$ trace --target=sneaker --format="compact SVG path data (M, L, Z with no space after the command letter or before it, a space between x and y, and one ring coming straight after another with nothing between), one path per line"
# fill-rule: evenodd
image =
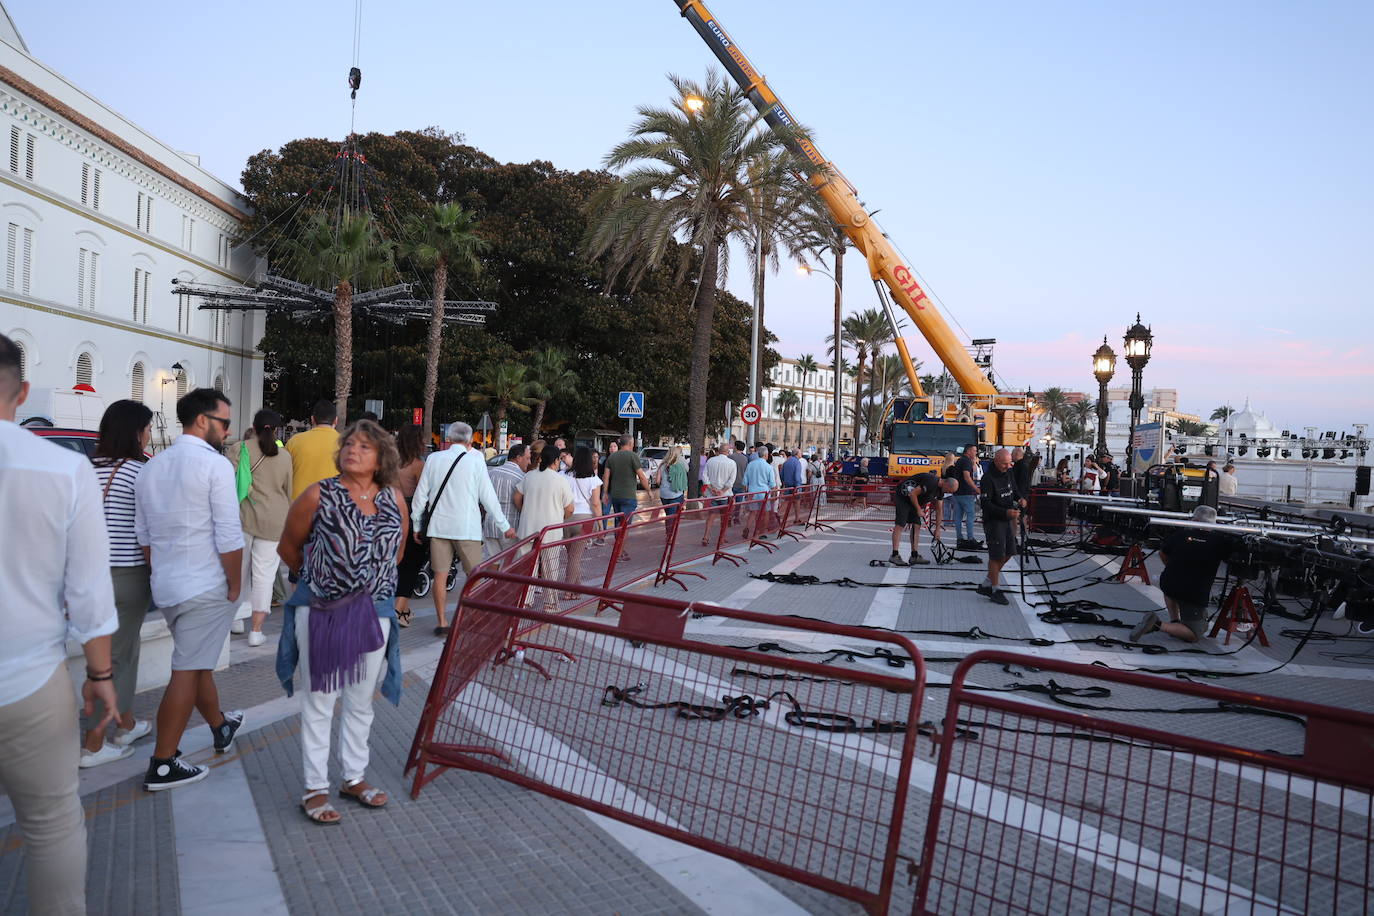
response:
M82 749L79 762L79 768L89 768L127 758L134 753L134 748L130 746L113 744L106 741L98 751L92 752Z
M214 748L217 753L223 754L232 749L236 734L244 722L244 715L242 711L234 711L223 713L224 721L218 728L211 728L214 735Z
M1005 606L1010 604L1010 602L1004 591L997 589L992 591L991 595L989 596L991 601L996 604Z
M981 583L975 589L976 593L982 596L990 598L993 596L994 590L988 583Z
M1129 638L1131 642L1139 642L1143 636L1153 631L1159 627L1159 618L1157 614L1153 612L1148 612L1141 621L1132 631Z
M244 634L246 629L244 618L238 618L231 622L230 633L234 635L240 635Z
M152 726L150 720L136 720L133 727L129 730L117 729L114 734L112 740L117 746L128 746L151 733Z
M888 560L888 565L898 567L904 567L908 566L908 563L902 559L899 553L894 551Z
M918 553L912 551L908 561L910 565L929 565L930 561Z
M265 642L265 634L260 631L250 631L248 635L247 644L251 647L255 647L263 645Z
M159 791L193 783L205 778L209 773L209 767L189 764L181 758L179 749L172 758L163 759L151 758L144 782L145 791Z

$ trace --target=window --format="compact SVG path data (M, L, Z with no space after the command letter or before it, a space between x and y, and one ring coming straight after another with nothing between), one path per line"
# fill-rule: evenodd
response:
M225 235L220 234L218 238L218 262L221 267L228 268L230 260L230 241Z
M19 352L19 361L20 377L21 381L27 379L27 371L26 366L27 358L27 354L25 346L21 340L13 340Z
M76 384L91 386L93 383L93 361L90 352L82 352L78 357L76 364Z
M5 288L29 294L31 289L33 238L33 231L13 223L7 223L4 272Z
M83 310L94 311L96 307L96 294L98 283L99 253L81 247L78 256L77 283L77 307Z
M176 370L175 382L176 394L178 400L187 393L188 381L184 368Z
M20 169L20 160L21 132L19 126L12 126L10 134L9 163L9 170L13 173L18 173Z
M30 133L26 138L25 178L33 182L35 175L36 143L36 137Z
M222 393L226 393L226 385L225 378L222 372L216 374L215 378L214 389Z
M152 206L153 200L151 195L139 192L137 196L136 223L136 228L146 233L151 233Z
M140 268L135 268L134 272L133 293L133 321L147 324L148 318L148 289L150 276L149 272Z
M145 385L145 368L144 363L140 361L135 363L131 372L131 399L139 403L144 403Z
M95 210L100 210L100 188L102 171L87 164L83 164L82 168L81 191L81 203Z
M32 134L24 134L18 126L12 126L10 134L9 161L9 169L13 174L18 174L22 171L27 180L34 180L36 149L36 137Z
M193 250L194 219L184 214L182 220L182 245L185 250L189 251Z

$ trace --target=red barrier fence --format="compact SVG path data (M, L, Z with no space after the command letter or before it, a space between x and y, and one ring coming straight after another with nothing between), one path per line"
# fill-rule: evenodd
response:
M891 524L894 514L894 485L882 483L853 484L846 478L828 479L808 524L812 527L825 528L834 523L844 521L876 521Z
M975 653L961 663L953 676L918 883L916 913L1176 912L1237 913L1367 913L1374 909L1374 863L1370 843L1374 801L1374 715L1176 680L996 651ZM1150 689L1152 701L1164 694L1301 718L1304 728L1300 754L1291 756L1127 724L1062 708L1033 705L977 688L1008 662L1083 681ZM955 725L977 732L977 740L955 740ZM1257 740L1282 741L1279 727Z
M885 912L892 890L916 736L925 676L916 646L899 634L662 599L656 596L577 586L583 602L614 602L621 610L618 625L599 619L546 614L517 600L522 593L556 587L524 574L475 570L433 682L407 769L415 768L412 797L446 767L480 771L650 831L858 902L873 912ZM693 612L779 629L887 644L891 652L914 660L901 676L848 668L838 682L833 668L785 656L725 646L684 635L686 618ZM540 645L512 650L508 635L520 631L537 636Z

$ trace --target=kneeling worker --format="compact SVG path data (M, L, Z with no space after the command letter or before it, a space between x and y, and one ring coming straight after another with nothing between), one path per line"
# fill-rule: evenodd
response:
M931 562L918 553L922 523L922 510L930 504L942 501L945 495L954 493L958 488L958 482L952 478L941 478L934 472L924 472L904 479L895 486L894 500L895 518L891 534L892 540L892 553L888 563L894 566L925 565ZM911 530L910 538L911 548L909 562L904 562L900 555L901 532L908 526ZM942 511L937 508L935 518L937 539L942 521Z
M1131 641L1137 642L1145 635L1157 629L1179 640L1190 643L1196 642L1204 633L1207 622L1206 611L1211 599L1211 592L1221 561L1227 557L1229 549L1225 540L1204 530L1180 528L1163 540L1158 554L1166 565L1159 581L1159 587L1163 593L1170 620L1161 623L1156 613L1148 612L1131 634ZM1211 506L1200 505L1194 509L1193 520L1206 524L1216 523L1217 513Z

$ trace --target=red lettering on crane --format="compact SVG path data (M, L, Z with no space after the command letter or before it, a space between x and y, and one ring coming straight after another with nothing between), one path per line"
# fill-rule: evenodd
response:
M924 310L926 297L918 282L907 267L899 264L894 270L893 276L899 287L908 294L917 309Z

